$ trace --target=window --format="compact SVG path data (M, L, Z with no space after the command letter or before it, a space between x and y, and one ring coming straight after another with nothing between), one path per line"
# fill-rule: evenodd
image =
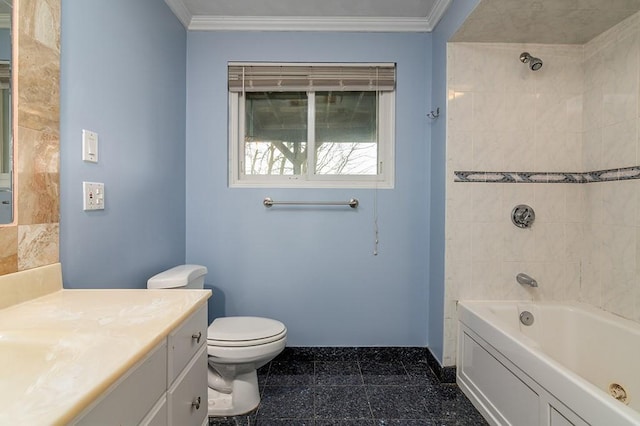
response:
M230 187L371 187L392 188L394 183L395 64L245 64L229 63L229 110Z

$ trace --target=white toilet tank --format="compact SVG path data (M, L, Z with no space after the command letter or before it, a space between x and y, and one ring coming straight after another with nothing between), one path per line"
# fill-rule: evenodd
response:
M160 273L148 279L147 284L147 289L170 289L174 288L191 289L203 289L205 276L208 272L206 266L187 264L185 265L180 265Z

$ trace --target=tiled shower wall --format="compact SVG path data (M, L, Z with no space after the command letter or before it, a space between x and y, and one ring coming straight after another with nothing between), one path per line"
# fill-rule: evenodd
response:
M59 254L59 69L60 43L60 0L13 0L13 7L15 16L12 28L14 52L12 71L18 75L13 91L14 115L14 187L17 194L14 213L17 218L12 225L0 226L0 275L21 271L58 262Z
M585 45L584 60L584 72L583 167L588 170L640 165L640 147L638 140L640 109L640 14L636 14ZM636 321L640 321L640 180L586 184L584 236L584 250L582 254L582 264L580 300Z
M638 269L640 262L640 221L638 217L640 180L582 184L552 183L454 183L454 171L582 172L640 165L638 142L640 55L640 15L636 15L583 46L464 43L450 43L448 49L448 93L445 320L444 365L454 365L456 345L456 299L504 299L581 300L640 322L640 290ZM510 212L516 204L530 204L536 211L536 222L530 230L518 229L511 223ZM518 60L524 50L545 61L541 70L533 72ZM526 289L516 283L515 274L524 271L538 280L538 289Z

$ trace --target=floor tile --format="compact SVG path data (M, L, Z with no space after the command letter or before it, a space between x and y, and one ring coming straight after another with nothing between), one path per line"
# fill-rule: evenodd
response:
M363 385L364 383L359 364L357 361L339 361L335 362L315 362L315 385L320 386Z
M358 348L358 360L363 361L386 362L396 362L399 360L411 362L427 362L428 358L427 348L407 347L364 347L362 348Z
M428 349L424 348L287 348L274 360L258 370L258 381L262 399L257 411L244 416L221 418L209 418L210 426L385 426L479 426L488 424L455 384L443 384L434 372Z
M317 361L356 361L358 358L359 348L353 347L323 347L321 348L313 348L316 350L314 360Z
M266 386L296 386L313 385L314 379L314 363L310 361L298 361L292 360L287 362L283 361L272 362L269 371L269 375L266 382Z
M338 419L342 420L355 419L373 419L364 386L318 386L315 390L315 419Z
M313 387L307 386L303 387L297 386L267 386L262 397L260 405L257 412L257 419L312 419L314 416L313 410L314 398L314 391Z
M407 347L398 348L399 352L396 359L400 359L404 362L413 363L428 363L429 355L429 348Z
M468 399L456 385L442 385L429 392L429 397L426 402L427 408L432 417L437 418L450 424L463 425L484 425L488 424L479 413Z
M266 385L269 373L269 371L271 363L268 364L262 367L257 370L257 374L258 384L260 392L264 391L264 386Z
M314 361L316 354L318 348L312 347L286 347L273 361L275 362L284 361Z
M388 362L384 363L380 362L364 361L360 361L360 367L365 385L407 385L408 375L402 363L397 361L392 363Z
M417 362L403 361L402 363L408 375L407 385L428 385L439 386L441 385L435 374L426 362Z
M399 358L403 352L403 348L395 347L362 347L357 349L357 359L360 361L366 361L387 363L396 362Z
M429 419L430 417L426 405L427 388L418 386L367 386L366 390L374 417L377 419L403 419L410 420Z
M252 417L248 416L237 416L233 417L209 417L209 426L251 426L255 423Z

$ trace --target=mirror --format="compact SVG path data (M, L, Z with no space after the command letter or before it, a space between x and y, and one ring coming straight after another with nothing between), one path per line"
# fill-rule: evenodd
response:
M13 173L13 162L11 96L11 19L12 13L11 0L0 0L0 225L11 223L13 219L13 196L12 191Z

